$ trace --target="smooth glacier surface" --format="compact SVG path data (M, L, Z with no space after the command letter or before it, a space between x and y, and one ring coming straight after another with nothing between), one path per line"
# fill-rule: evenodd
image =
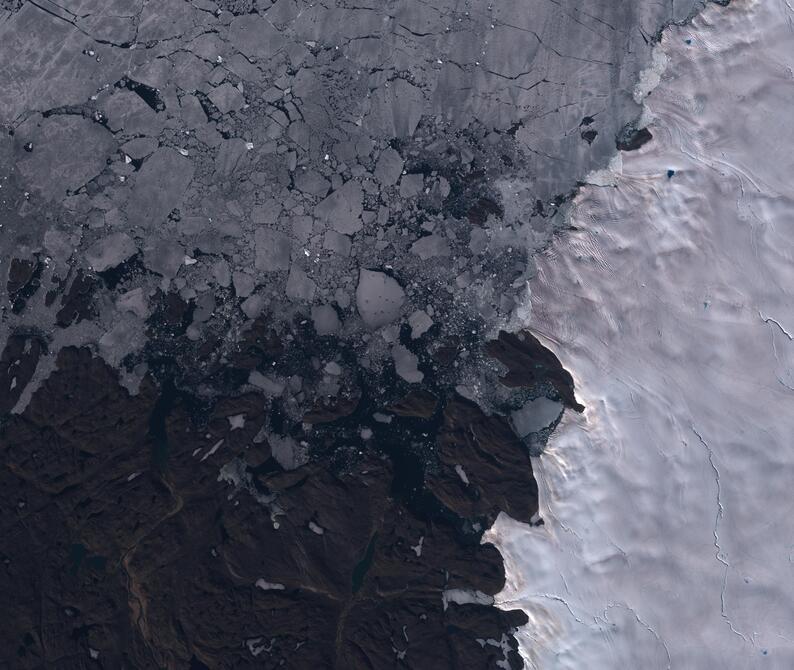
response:
M653 141L613 162L612 186L586 186L574 203L571 231L542 258L532 289L532 328L542 336L576 378L578 397L588 408L582 417L567 413L542 456L535 460L545 525L532 529L502 515L488 536L504 554L509 581L498 602L527 610L531 621L519 634L528 667L563 669L668 668L738 670L794 667L794 230L794 8L784 0L735 1L727 8L711 6L688 26L667 29L657 63L669 62L658 86L644 102Z

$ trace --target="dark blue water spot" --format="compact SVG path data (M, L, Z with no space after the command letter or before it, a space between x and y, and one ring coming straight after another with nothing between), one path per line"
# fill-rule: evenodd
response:
M675 174L675 170L671 169L668 169L667 171L667 175L668 179L672 178Z

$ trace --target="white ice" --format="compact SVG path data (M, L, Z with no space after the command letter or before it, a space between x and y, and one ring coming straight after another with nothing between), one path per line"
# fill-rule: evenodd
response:
M794 668L794 225L794 10L787 0L734 0L727 9L711 5L691 26L668 29L661 45L669 66L645 104L654 140L638 151L625 154L613 186L588 186L576 200L571 221L576 227L541 259L532 290L532 325L575 376L578 398L588 407L583 417L567 413L545 452L535 463L545 525L533 529L501 516L490 535L505 555L509 583L497 600L504 608L525 608L531 623L518 633L529 668L592 670L636 669L739 670Z

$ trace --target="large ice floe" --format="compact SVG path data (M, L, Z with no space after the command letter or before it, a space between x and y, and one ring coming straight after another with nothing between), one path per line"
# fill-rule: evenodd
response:
M525 659L530 668L653 668L741 670L794 667L794 185L794 8L785 0L739 1L725 8L712 5L690 24L666 29L654 65L666 68L646 102L645 120L654 140L614 162L612 180L601 174L577 196L571 214L572 230L543 256L532 286L532 324L575 377L579 399L588 407L582 416L568 413L535 465L541 493L542 525L528 528L502 515L488 537L504 553L509 579L497 602L527 610L531 622L520 632Z

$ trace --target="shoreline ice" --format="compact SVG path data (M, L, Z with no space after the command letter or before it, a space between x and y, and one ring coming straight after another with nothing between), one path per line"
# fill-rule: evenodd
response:
M794 105L794 9L784 0L767 2L734 1L728 10L711 5L688 26L670 26L661 44L670 64L645 104L654 141L622 157L622 170L612 175L616 186L586 186L577 198L570 218L577 229L559 240L538 263L538 275L532 283L532 326L575 377L578 398L588 407L581 417L567 413L542 456L534 460L545 524L534 529L501 516L486 536L503 554L509 582L496 601L506 608L522 607L531 619L518 635L529 668L720 668L727 670L794 667L794 519L789 489L794 477L794 454L789 441L794 432L794 227L794 155L794 124L788 117Z

